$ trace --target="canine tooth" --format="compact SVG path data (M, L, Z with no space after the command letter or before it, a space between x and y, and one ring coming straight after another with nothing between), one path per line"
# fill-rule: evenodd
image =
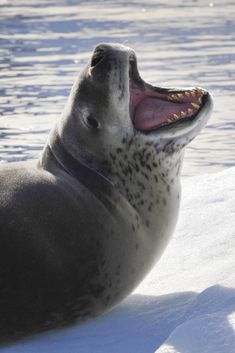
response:
M196 90L201 94L199 95L203 95L204 94L204 90L202 88L198 87L196 87Z
M198 87L197 86L194 90L194 92L195 92L197 96L201 97L204 93L202 89Z
M195 109L199 109L200 107L201 106L195 103L191 103L191 106Z
M181 111L181 117L183 118L187 116L187 114L185 112Z
M197 93L201 94L202 92L200 88L198 87L196 87L195 90Z

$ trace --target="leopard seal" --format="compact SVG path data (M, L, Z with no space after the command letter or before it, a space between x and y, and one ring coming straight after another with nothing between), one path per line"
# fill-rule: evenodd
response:
M180 198L180 174L184 148L200 131L209 117L212 105L212 99L209 93L200 88L173 89L156 87L145 82L139 75L135 52L130 48L117 44L99 44L94 50L91 59L74 84L62 115L51 132L39 161L10 163L0 166L0 338L2 342L40 331L84 320L107 311L129 294L140 282L159 258L171 237L178 217Z

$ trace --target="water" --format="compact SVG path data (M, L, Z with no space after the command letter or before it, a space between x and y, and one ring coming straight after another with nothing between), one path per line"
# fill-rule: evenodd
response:
M2 162L37 158L40 154L50 129L61 113L74 79L90 57L91 50L98 42L121 42L134 48L139 58L139 68L143 78L153 84L165 86L201 86L213 93L215 104L213 115L207 126L199 136L191 143L186 152L183 174L188 175L216 172L235 164L235 1L209 1L197 0L191 1L175 0L167 2L158 0L113 1L45 0L0 0L0 158Z

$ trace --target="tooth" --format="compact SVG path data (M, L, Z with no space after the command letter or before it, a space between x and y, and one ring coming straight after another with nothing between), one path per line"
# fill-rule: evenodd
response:
M201 106L195 103L191 103L191 106L195 109L199 109L200 107Z
M189 108L188 108L187 112L190 114L194 111L193 110Z
M190 93L190 92L185 92L185 94L188 98L189 97L191 96Z
M196 92L195 91L191 91L191 96L195 96L194 97L196 96Z
M171 99L172 98L177 100L177 96L175 95L171 95Z
M187 114L185 112L181 111L181 117L183 118L187 116Z
M204 93L200 90L196 89L196 92L197 96L201 97L203 94Z
M183 94L179 93L177 94L178 98L182 99L184 96Z
M196 87L196 90L201 94L199 95L203 95L204 91L202 88L198 87Z
M175 120L177 120L181 117L175 114L173 114Z

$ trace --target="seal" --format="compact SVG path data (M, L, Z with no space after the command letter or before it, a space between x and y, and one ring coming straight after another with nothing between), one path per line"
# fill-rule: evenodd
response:
M168 243L177 221L180 199L180 174L184 148L199 132L205 124L210 114L212 103L211 95L201 88L174 89L155 87L145 82L139 75L135 52L130 48L116 44L99 44L94 50L90 61L73 85L65 110L53 129L39 161L10 163L1 166L0 171L0 321L0 337L2 342L40 331L65 325L74 322L79 322L107 311L129 294L140 282L159 258Z

